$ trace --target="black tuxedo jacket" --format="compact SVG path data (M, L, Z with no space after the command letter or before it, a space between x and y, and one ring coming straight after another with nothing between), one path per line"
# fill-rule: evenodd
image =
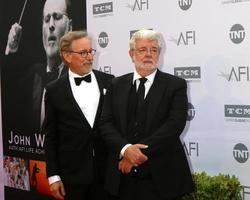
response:
M179 137L185 127L187 112L187 97L186 90L187 88L185 80L157 70L154 81L146 97L148 102L147 115L144 137L139 143L148 145L149 147L143 151L148 157L148 163L149 169L152 175L152 179L158 190L161 195L166 198L173 198L192 191L194 186L185 153ZM118 194L119 188L121 174L118 170L118 161L121 149L128 143L127 139L128 99L133 79L133 73L113 79L111 85L106 94L100 124L101 133L105 141L110 146L108 161L106 189L112 194Z
M106 157L104 144L99 136L99 133L96 127L96 122L99 118L104 96L104 89L107 88L113 76L99 71L93 70L99 86L100 94L99 106L97 110L94 127L92 129L88 122L74 98L69 81L68 72L60 78L47 85L45 99L45 119L43 131L46 135L45 139L45 143L47 170L47 176L59 175L64 183L71 184L86 184L93 183L94 180L98 181L102 181L100 176L104 176L104 165ZM93 149L95 153L93 157ZM94 172L94 168L98 170Z

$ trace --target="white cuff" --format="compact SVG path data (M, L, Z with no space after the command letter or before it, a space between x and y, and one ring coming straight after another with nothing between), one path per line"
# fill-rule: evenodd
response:
M48 177L48 179L49 185L50 185L56 182L61 181L61 179L59 175L53 175L55 176Z
M126 144L122 149L120 153L120 157L121 159L124 155L124 153L129 146L132 146L132 144Z

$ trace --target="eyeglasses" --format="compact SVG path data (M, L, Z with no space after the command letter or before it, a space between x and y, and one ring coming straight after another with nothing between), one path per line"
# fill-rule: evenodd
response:
M92 49L88 50L84 50L79 52L73 51L69 51L69 52L78 54L83 58L87 57L89 54L93 56L95 55L96 51L95 49Z
M142 55L146 55L148 53L152 54L150 55L155 55L159 54L160 50L157 48L141 48L137 49L134 49L134 51L138 52L138 54Z

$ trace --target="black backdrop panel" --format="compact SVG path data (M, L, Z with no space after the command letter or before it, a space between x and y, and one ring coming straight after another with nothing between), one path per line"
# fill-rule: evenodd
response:
M10 28L16 22L18 22L25 0L9 0L0 2L0 23L1 27L0 36L0 56L1 78L2 110L3 148L4 157L5 175L9 180L5 180L5 200L22 199L30 200L51 199L48 191L48 187L45 170L44 153L45 153L43 145L44 136L40 131L35 128L32 113L32 94L33 83L29 73L36 63L46 62L45 54L42 43L42 13L45 0L28 0L21 22L22 30L22 35L18 51L14 54L8 55L4 55L6 45ZM81 30L86 29L86 0L72 0L72 12L73 30Z

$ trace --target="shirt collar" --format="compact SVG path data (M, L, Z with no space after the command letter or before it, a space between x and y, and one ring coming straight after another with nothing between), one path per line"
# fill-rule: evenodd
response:
M88 75L93 73L92 69L89 73L88 73L82 76L80 76L80 75L73 72L69 69L68 72L70 77L74 78L77 77L84 77Z
M151 82L152 83L153 83L157 70L154 71L154 72L144 78L147 78L147 81ZM135 80L139 80L137 79L142 78L142 76L138 74L138 73L134 68L133 82L134 84Z

